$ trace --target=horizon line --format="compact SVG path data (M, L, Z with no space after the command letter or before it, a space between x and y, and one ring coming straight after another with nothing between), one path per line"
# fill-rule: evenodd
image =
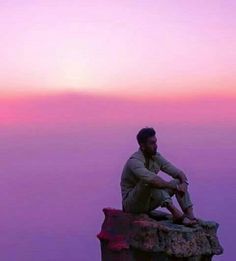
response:
M161 94L159 95L155 94L151 95L150 93L146 94L134 94L133 97L131 93L128 95L122 94L115 92L97 92L91 91L69 90L59 90L57 91L47 91L41 92L37 91L31 92L19 92L4 94L0 96L0 101L31 100L43 98L48 98L52 97L53 98L66 96L79 97L95 98L119 100L123 101L144 102L148 102L146 101L152 102L160 100L163 102L176 101L196 101L204 99L209 99L232 100L236 99L236 94L223 93L219 92L214 93L210 92L194 93L195 94L188 93L184 93L186 94L181 93L173 95L165 95Z

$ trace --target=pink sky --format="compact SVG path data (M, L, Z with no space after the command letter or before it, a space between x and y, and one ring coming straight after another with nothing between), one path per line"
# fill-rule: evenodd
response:
M196 215L204 219L217 221L220 225L218 234L226 253L222 256L213 257L217 261L229 261L234 255L233 242L229 234L234 233L236 213L232 208L235 204L235 160L236 150L235 99L216 99L211 97L187 101L165 101L161 99L154 102L146 101L134 101L117 98L70 94L18 99L0 102L0 160L1 164L0 173L0 207L2 211L0 218L2 224L0 242L2 247L0 255L0 259L8 261L23 260L27 261L68 260L100 260L100 247L96 235L100 230L104 217L102 207L113 207L121 209L121 196L119 184L122 167L128 156L138 148L135 136L140 127L153 126L157 132L159 151L174 164L185 171L188 177ZM169 176L159 173L167 181ZM86 250L89 244L90 251Z
M226 253L213 259L217 261L230 261L235 255L230 233L235 234L236 213L233 208L235 200L236 110L235 19L236 7L235 1L67 1L37 1L13 0L0 2L0 28L1 32L0 51L1 62L0 67L0 201L1 215L0 260L9 261L21 260L28 261L100 260L100 247L95 235L99 232L103 219L102 207L121 207L121 197L119 183L122 166L129 155L137 149L135 137L138 130L146 125L156 128L160 152L173 163L185 171L191 181L190 188L198 217L220 222L219 235Z
M235 63L236 59L234 49L236 37L234 31L236 25L235 16L236 9L235 1L88 1L58 1L16 1L0 2L0 28L1 32L0 53L1 58L0 71L0 87L1 95L9 96L16 95L28 95L34 93L43 94L68 91L138 97L176 97L193 96L205 94L231 96L236 96L235 85Z
M116 98L108 96L102 97L95 95L67 94L58 94L49 96L39 96L10 99L0 99L0 126L5 127L28 126L32 124L40 127L43 125L52 126L59 123L62 127L65 124L91 124L91 118L93 121L93 126L101 127L105 120L114 127L117 124L132 124L132 121L135 121L155 123L156 119L160 123L183 123L191 125L203 125L218 124L224 126L229 126L236 127L235 119L236 107L234 97L229 98L209 96L186 100L184 99L167 100L160 98L154 100L136 101L129 99Z

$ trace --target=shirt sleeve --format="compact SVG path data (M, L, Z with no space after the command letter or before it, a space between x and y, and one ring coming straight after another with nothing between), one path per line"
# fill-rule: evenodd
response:
M153 172L149 170L145 167L143 162L141 160L134 158L130 158L128 162L128 166L131 171L133 172L136 177L142 180L147 182L152 181L155 177L156 179L156 173Z
M168 174L170 176L174 178L176 178L179 173L183 173L183 171L175 166L161 155L162 154L158 153L158 162L160 166L160 169L164 172Z

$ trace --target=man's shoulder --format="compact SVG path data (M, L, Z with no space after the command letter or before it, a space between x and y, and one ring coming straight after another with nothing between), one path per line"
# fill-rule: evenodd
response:
M132 169L144 164L142 157L138 151L134 151L136 152L131 153L127 160L126 161L123 168L123 175L127 175Z
M136 161L140 162L140 161L144 163L145 161L145 160L144 156L140 150L136 150L138 151L133 152L129 157L127 161L127 162L131 163L130 162L134 163L132 162L138 162Z
M124 166L124 169L131 168L136 165L144 164L145 161L144 161L143 157L138 150L130 154L127 159Z

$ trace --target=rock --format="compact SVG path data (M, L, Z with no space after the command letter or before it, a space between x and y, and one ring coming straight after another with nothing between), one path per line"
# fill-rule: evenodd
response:
M200 220L199 224L189 227L172 223L172 215L164 212L155 210L147 214L135 214L123 212L122 210L111 208L102 208L105 216L101 231L96 237L100 240L102 261L172 261L176 260L181 261L205 261L212 260L212 255L219 255L223 253L223 249L219 242L216 234L219 224L213 221L208 221Z

